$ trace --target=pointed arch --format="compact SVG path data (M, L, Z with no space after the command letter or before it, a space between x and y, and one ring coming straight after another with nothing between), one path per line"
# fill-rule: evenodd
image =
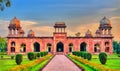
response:
M34 52L40 52L40 44L37 42L36 42L32 45L34 45Z
M47 45L48 52L51 52L52 46L49 42Z
M11 47L11 52L15 52L15 47Z
M86 51L87 43L86 42L82 42L80 45L80 51Z
M100 49L100 44L96 43L95 45L94 43L94 52L97 53L98 51L98 54L101 50Z
M26 44L22 43L20 47L20 52L26 52Z
M64 44L62 42L58 42L57 45L56 51L59 52L64 52Z
M69 46L69 52L72 52L73 50L73 43L71 43L67 46Z

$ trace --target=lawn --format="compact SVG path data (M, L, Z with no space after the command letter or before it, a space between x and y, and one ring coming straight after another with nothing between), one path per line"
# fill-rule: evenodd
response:
M117 56L117 54L111 54L113 55L108 55L107 62L105 65L106 66L113 70L120 70L120 57ZM98 58L98 55L93 55L91 62L95 62L99 64L100 64L100 62Z
M11 55L3 55L3 59L0 58L0 71L6 71L11 68L17 65L14 59L11 59ZM29 63L31 61L28 60L26 55L24 55L23 58L24 58L22 62L22 64Z

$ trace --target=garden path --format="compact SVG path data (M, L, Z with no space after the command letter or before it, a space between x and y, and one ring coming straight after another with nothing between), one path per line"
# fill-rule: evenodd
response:
M42 71L83 71L78 67L70 60L64 55L55 55L55 56L45 67L45 69L44 67Z

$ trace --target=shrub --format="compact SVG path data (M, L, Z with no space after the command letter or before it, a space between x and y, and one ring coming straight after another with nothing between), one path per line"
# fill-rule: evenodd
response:
M19 65L20 65L23 59L22 54L17 54L15 60L18 66Z
M83 52L84 58L85 59L87 59L87 52Z
M40 57L40 53L37 53L37 57L39 58Z
M37 53L34 53L34 59L38 58L37 57Z
M29 60L33 60L35 57L33 52L29 52L28 54L28 58Z
M1 55L1 59L3 59L3 55Z
M107 58L107 54L103 52L102 51L99 55L99 59L101 63L102 64L106 64Z
M11 59L14 59L14 56L11 56Z
M91 53L87 53L87 59L90 60L92 59L92 54Z

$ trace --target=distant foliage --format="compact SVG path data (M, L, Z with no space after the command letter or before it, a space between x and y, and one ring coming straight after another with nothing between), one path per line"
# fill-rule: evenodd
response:
M120 54L120 42L114 41L113 42L113 49L115 53Z
M22 54L17 54L15 60L18 66L19 65L20 65L23 59Z
M9 0L0 0L0 10L3 11L5 7L10 7L11 5L11 1Z
M107 60L107 54L103 52L102 51L99 55L99 59L101 63L102 64L106 64Z
M5 52L7 48L7 39L5 38L0 37L0 52Z

